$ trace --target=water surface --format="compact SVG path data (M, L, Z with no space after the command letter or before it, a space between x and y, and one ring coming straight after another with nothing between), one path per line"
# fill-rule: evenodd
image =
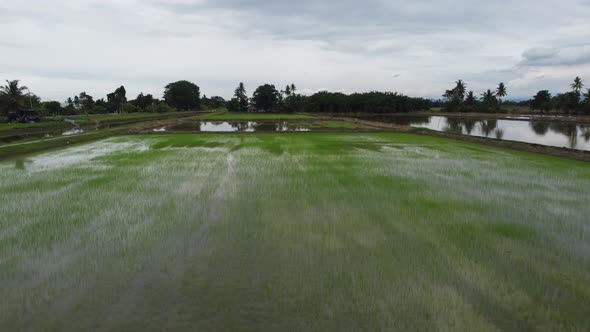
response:
M523 142L558 147L590 151L590 125L571 122L515 119L511 120L487 119L463 118L440 116L375 116L362 118L377 121L388 122L420 128L425 128L437 131L476 136Z
M269 121L261 122L253 121L223 122L191 121L188 121L165 129L168 131L181 131L204 132L295 132L310 131L310 129L303 124L292 123L285 121L267 122Z

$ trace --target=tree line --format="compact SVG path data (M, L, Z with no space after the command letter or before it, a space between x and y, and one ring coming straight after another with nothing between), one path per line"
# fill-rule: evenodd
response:
M159 99L150 94L141 93L133 99L128 99L126 88L122 85L104 97L96 99L85 91L68 98L65 102L51 101L42 102L40 98L30 91L17 80L13 80L0 87L0 115L7 114L10 110L27 109L35 109L46 115L64 115L118 113L188 111L215 109L225 107L232 112L278 112L293 113L297 112L320 113L402 113L415 111L428 110L432 107L441 107L450 112L500 112L503 104L515 105L515 102L506 102L502 99L508 95L506 84L500 82L495 89L488 89L478 96L472 91L467 91L467 84L462 80L458 80L453 88L445 91L440 101L411 97L395 92L371 92L346 94L338 92L321 91L308 96L300 94L294 84L287 85L284 89L279 90L272 84L263 84L256 88L250 98L244 83L240 83L233 92L233 97L227 101L219 96L208 97L200 94L200 87L189 81L183 80L170 83L164 87L163 97ZM561 111L569 113L590 112L590 89L583 93L584 84L581 78L576 77L571 85L571 91L553 96L546 90L539 91L532 99L518 104L539 111Z
M489 89L481 94L479 99L472 90L467 93L467 84L462 80L458 80L453 88L445 91L443 95L444 101L433 102L434 106L441 107L450 112L501 112L501 107L504 103L502 98L508 95L507 89L504 83L499 83L496 89ZM529 100L517 103L513 102L507 102L511 105L526 106L535 111L545 112L549 111L562 112L570 114L575 113L590 113L590 88L584 93L582 93L584 86L583 81L580 77L576 77L570 86L571 91L564 93L560 93L554 96L547 90L541 90Z
M248 98L244 83L240 83L235 90L233 97L228 103L228 110L236 112L254 111L261 112L279 112L292 113L296 112L319 113L395 113L427 110L431 108L431 99L409 97L395 92L375 92L347 94L336 92L321 91L309 96L299 94L294 84L287 85L284 89L278 91L275 85L267 84L261 85L254 91L252 98Z
M225 101L220 97L215 97L211 99L205 97L201 98L200 89L196 84L188 81L179 81L168 84L164 90L162 99L155 98L153 95L140 93L135 99L129 100L124 86L120 86L103 98L96 99L85 91L81 92L77 95L67 98L63 103L56 101L48 101L42 102L40 98L29 91L27 87L20 84L19 80L6 81L5 86L0 86L0 115L5 115L9 112L25 109L35 109L46 115L80 115L114 113L155 112L186 111L200 110L203 105L211 105L215 107L224 107Z
M199 86L186 80L174 82L165 86L162 99L155 98L154 95L141 93L134 98L129 100L124 86L119 87L104 97L97 99L84 91L67 99L63 102L53 101L42 102L40 98L30 91L17 80L13 80L0 87L0 114L5 114L11 110L28 109L38 110L45 115L79 115L113 113L191 111L224 108L236 112L281 112L292 113L299 112L342 113L390 113L429 110L432 102L424 98L414 98L391 92L376 92L347 94L323 91L307 96L300 94L294 84L287 85L284 89L279 90L272 84L264 84L256 88L251 97L249 97L244 83L240 83L234 91L232 98L228 101L219 96L208 97L200 94Z

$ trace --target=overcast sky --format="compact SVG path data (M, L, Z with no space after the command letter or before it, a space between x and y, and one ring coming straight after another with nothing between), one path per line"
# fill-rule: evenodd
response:
M400 92L411 96L438 97L458 79L463 79L478 94L502 81L506 83L512 98L529 97L542 88L563 93L577 74L585 79L590 88L590 0L520 0L508 1L446 0L433 1L367 0L112 0L24 0L18 1L0 0L0 80L19 79L44 100L63 100L84 90L98 99L123 84L130 98L141 91L161 97L164 84L183 79L193 81L201 87L202 94L230 97L238 82L245 81L249 94L261 83L274 83L278 88L293 82L304 93L326 90L350 93L375 90Z

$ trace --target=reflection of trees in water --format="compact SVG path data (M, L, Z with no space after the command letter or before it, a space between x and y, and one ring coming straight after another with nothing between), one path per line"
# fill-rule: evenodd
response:
M504 130L500 129L497 129L495 132L495 134L496 138L501 140L502 139L503 139L504 134Z
M254 126L255 130L255 131L268 132L273 132L277 130L277 124L273 122L259 122Z
M497 120L480 120L468 119L450 118L446 118L447 126L443 130L447 132L456 133L460 134L464 132L470 136L479 124L479 128L482 134L488 137L496 130L497 126ZM499 135L503 136L505 134L503 132Z
M479 124L483 135L486 135L484 136L489 137L492 132L497 128L497 120L481 120Z
M446 132L455 133L459 134L463 133L463 129L464 123L463 125L463 120L455 118L448 118L446 119L447 125L443 130Z
M534 132L538 135L543 136L548 132L550 125L551 124L547 122L535 121L531 121L530 120L529 125Z
M467 134L471 134L477 123L477 121L472 119L468 119L464 120L464 127Z
M192 121L190 122L186 122L172 126L168 128L171 131L193 131L200 132L202 123L201 121Z
M568 139L570 148L574 148L577 146L578 134L578 127L576 124L560 123L557 122L550 125L550 129L555 132L566 136Z
M580 125L580 129L582 133L581 132L581 137L583 137L586 143L590 141L590 126L584 125Z
M230 124L232 128L236 129L236 131L241 132L245 131L250 128L250 123L248 122L231 122Z
M568 123L563 123L555 122L555 123L535 121L531 121L530 126L534 132L538 135L546 135L550 129L552 131L555 133L566 136L569 141L569 147L574 149L577 145L579 137L582 137L586 142L590 141L590 126L584 125L580 125Z
M425 116L387 116L379 115L377 116L363 116L359 117L360 119L379 122L392 123L409 126L414 125L429 125L431 117Z

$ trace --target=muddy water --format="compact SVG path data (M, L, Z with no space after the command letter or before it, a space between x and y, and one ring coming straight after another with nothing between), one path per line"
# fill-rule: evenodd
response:
M420 128L425 128L438 131L481 137L485 137L551 146L590 151L590 125L566 122L524 119L505 120L489 119L459 118L442 116L376 116L372 117L360 117L367 120L388 122Z

